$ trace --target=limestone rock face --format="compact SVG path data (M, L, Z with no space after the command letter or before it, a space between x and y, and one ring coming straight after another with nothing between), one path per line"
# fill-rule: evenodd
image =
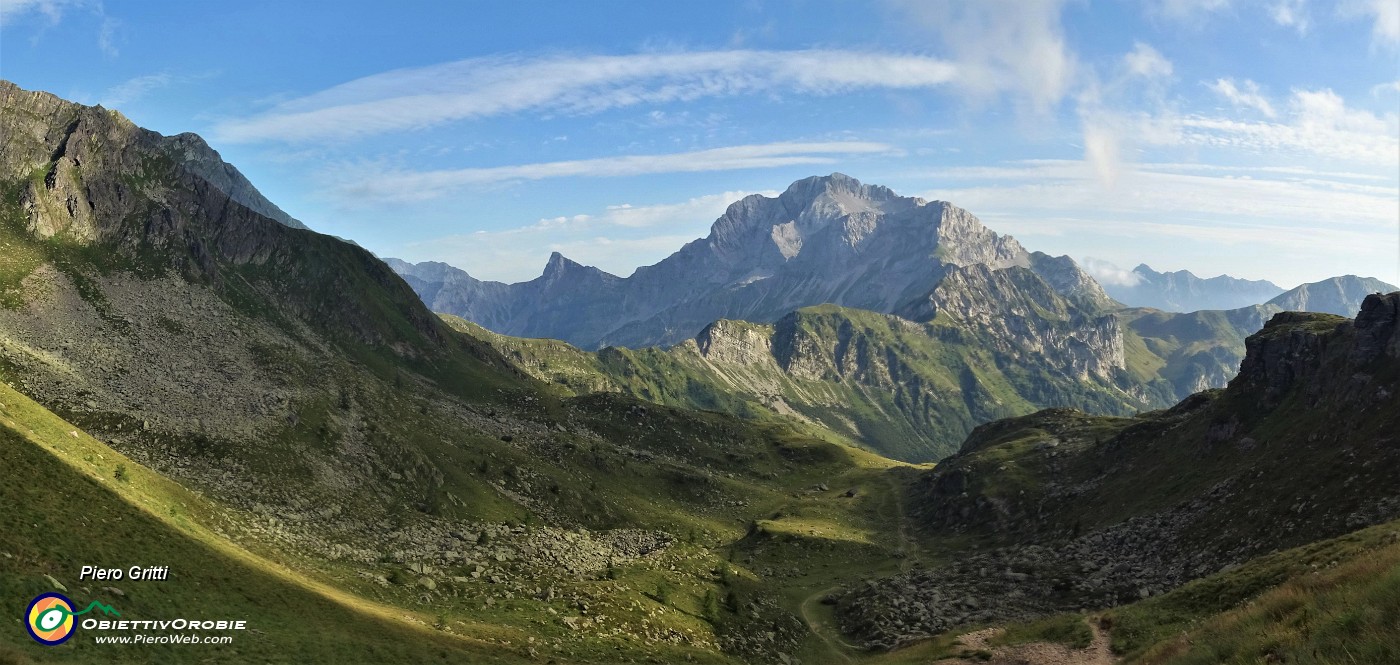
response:
M1017 266L993 271L983 264L966 267L952 267L942 282L925 297L896 312L900 316L918 322L942 317L977 330L999 351L1027 358L1036 358L1042 364L1071 372L1080 379L1110 379L1126 365L1122 332L1118 319L1110 314L1098 315L1096 310L1084 310L1077 307L1029 269ZM1071 285L1082 295L1087 290Z
M1068 258L1029 254L1015 239L990 231L970 213L950 204L900 196L885 187L864 184L840 173L797 181L777 197L752 195L730 205L705 238L693 241L665 260L621 278L553 256L540 279L510 285L476 280L465 272L437 264L411 264L390 260L434 310L457 315L506 335L559 338L581 347L671 345L692 337L714 320L731 319L770 323L801 307L828 303L889 314L929 292L951 266L984 265L996 270L1018 265L1044 275L1057 289L1093 308L1113 304L1094 282Z
M753 365L770 361L772 351L771 336L771 328L738 321L720 320L709 325L696 336L695 341L698 350L701 355L712 362L740 365Z

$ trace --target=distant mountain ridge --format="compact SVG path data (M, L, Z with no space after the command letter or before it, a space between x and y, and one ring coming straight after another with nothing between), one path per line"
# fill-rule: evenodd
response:
M986 229L972 214L948 203L899 196L884 186L867 185L840 173L799 180L777 197L753 195L733 203L713 225L708 236L687 244L673 255L624 279L552 254L541 277L514 285L483 281L441 264L413 264L389 260L434 310L461 316L496 332L516 336L558 338L589 350L609 345L635 347L673 344L692 337L712 321L726 318L768 323L802 307L828 303L889 314L930 292L951 266L985 265L993 269L1019 266L1031 269L1067 296L1091 307L1110 307L1108 295L1069 258L1028 252L1015 239Z
M884 455L907 461L931 461L950 453L977 424L997 418L1027 413L1045 405L1074 405L1099 413L1129 414L1169 404L1175 397L1169 385L1150 372L1140 377L1127 369L1125 318L1076 303L1030 269L1014 265L998 270L977 263L967 267L951 266L937 286L893 315L823 304L794 310L771 325L722 319L705 326L696 336L666 349L609 347L592 354L554 340L509 338L446 314L448 323L487 342L528 373L578 393L622 392L663 404L722 411L759 419L788 415L838 432ZM1157 364L1176 366L1153 356Z
M1390 293L1400 288L1374 278L1365 278L1354 275L1345 275L1298 286L1269 300L1267 304L1289 311L1303 311L1329 313L1349 317L1356 316L1367 296L1378 293Z
M1108 282L1102 287L1112 298L1131 307L1149 307L1166 311L1185 312L1204 310L1229 310L1263 303L1284 292L1283 288L1265 280L1248 280L1225 275L1202 279L1189 271L1159 272L1144 264L1140 264L1131 272L1139 280L1133 285Z

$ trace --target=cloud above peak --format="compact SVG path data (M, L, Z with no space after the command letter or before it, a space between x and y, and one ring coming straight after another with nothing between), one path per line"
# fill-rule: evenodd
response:
M475 58L417 68L395 70L354 80L311 95L288 101L258 115L221 121L214 130L218 140L233 142L280 141L291 142L348 138L403 131L421 130L451 122L522 112L584 114L643 104L658 104L746 94L785 92L813 95L831 95L871 88L896 89L934 88L951 82L958 74L958 68L947 61L923 55L816 49L787 51L736 50L646 53L619 55L504 56Z
M464 188L565 177L616 177L666 173L690 173L805 165L829 165L837 163L839 157L898 153L897 149L887 144L862 141L829 141L825 142L784 142L731 146L677 153L614 156L586 159L502 166L420 171L371 169L358 173L351 169L334 169L340 182L332 184L332 190L347 201L391 203L434 199Z
M1029 101L1032 108L1043 110L1060 102L1071 89L1078 64L1065 39L1061 18L1065 0L981 0L974 2L959 0L886 0L915 25L931 31L950 53L963 74L956 79L960 87L976 96L1007 94Z

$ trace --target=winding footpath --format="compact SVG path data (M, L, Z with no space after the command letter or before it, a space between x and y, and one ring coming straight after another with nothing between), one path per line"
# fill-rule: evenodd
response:
M835 585L815 592L803 599L799 607L800 617L814 636L824 644L833 659L827 662L855 663L850 652L863 652L865 647L846 641L835 627L818 618L815 613L815 606L827 595L841 589L844 585ZM911 569L915 560L913 555L916 550L909 534L902 497L902 489L896 476L890 473L886 478L890 491L890 499L893 505L898 542L899 568L901 573Z

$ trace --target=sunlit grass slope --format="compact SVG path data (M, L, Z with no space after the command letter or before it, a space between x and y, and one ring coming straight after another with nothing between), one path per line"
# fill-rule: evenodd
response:
M111 450L6 386L0 385L0 562L0 614L7 618L0 632L0 661L73 662L517 662L506 648L434 631L427 626L432 619L358 600L235 547L209 529L222 520L219 508ZM98 599L115 607L125 619L222 618L247 620L249 628L228 645L98 645L83 630L63 645L46 648L29 639L19 619L32 596L55 589L55 581L80 605ZM81 565L125 567L137 565L171 565L169 581L92 582L77 579Z

